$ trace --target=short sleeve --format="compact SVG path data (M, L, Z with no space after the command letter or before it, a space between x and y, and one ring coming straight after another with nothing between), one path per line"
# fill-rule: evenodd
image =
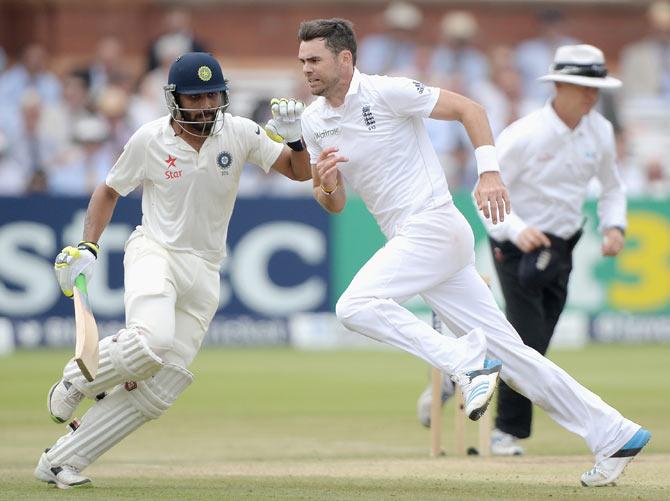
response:
M278 158L283 148L283 144L275 142L268 137L264 129L254 122L248 119L241 119L241 131L245 139L247 146L247 162L260 166L267 174Z
M134 134L125 146L122 153L108 174L105 181L107 185L123 196L127 195L135 189L142 181L144 177L146 153L148 149L147 145L142 143L142 135Z
M440 94L440 88L427 86L421 82L402 77L391 77L383 76L377 78L376 87L382 99L389 108L392 113L397 116L418 116L424 118L429 117L433 110L436 104Z

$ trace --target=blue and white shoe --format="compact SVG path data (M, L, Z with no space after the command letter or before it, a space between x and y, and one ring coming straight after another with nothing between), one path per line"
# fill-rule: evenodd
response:
M483 369L471 371L456 378L456 382L460 384L464 399L466 415L473 421L479 420L485 412L494 393L499 378L499 374L503 363L499 360L486 359L484 365Z
M581 475L581 484L586 487L594 487L611 485L615 485L615 482L623 472L625 468L650 440L652 434L647 430L641 427L632 438L619 450L609 457L602 460L595 464L592 469Z

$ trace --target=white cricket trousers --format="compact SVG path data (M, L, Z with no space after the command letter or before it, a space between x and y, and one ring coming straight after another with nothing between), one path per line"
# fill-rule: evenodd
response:
M166 363L171 363L187 369L197 353L218 306L220 285L219 266L190 253L169 251L147 237L139 227L131 236L126 245L124 260L125 302L126 326L137 330L144 335L151 349Z
M448 374L457 374L482 366L485 353L503 362L501 376L504 381L546 411L558 424L583 437L598 461L614 453L630 439L639 428L596 395L582 386L563 370L524 343L498 307L491 292L476 270L474 264L474 236L467 221L453 204L449 204L411 216L396 232L394 236L361 268L337 303L336 312L339 319L345 326L366 336L402 349L419 357ZM459 339L441 335L400 305L418 293Z

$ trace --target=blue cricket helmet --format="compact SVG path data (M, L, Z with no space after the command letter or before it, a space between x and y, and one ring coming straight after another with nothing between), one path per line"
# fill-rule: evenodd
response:
M228 88L228 82L224 77L219 63L211 54L202 52L190 52L178 57L169 69L168 82L164 87L166 102L172 119L181 126L184 131L192 135L203 137L221 130L225 111L229 105ZM187 95L212 93L218 91L221 95L220 105L210 109L189 109L180 107L177 95L182 94ZM206 120L192 118L187 120L184 112L205 114L215 112L214 118ZM194 132L188 128L201 129Z
M168 86L174 85L172 91L182 94L196 94L219 91L223 92L227 91L227 82L224 77L219 63L211 54L202 52L189 52L177 58L170 68L167 82Z

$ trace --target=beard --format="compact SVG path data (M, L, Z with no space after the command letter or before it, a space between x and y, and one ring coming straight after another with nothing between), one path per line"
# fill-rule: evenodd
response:
M183 120L190 123L181 124L191 132L200 135L209 135L211 132L215 123L216 117L216 111L209 111L182 112Z

